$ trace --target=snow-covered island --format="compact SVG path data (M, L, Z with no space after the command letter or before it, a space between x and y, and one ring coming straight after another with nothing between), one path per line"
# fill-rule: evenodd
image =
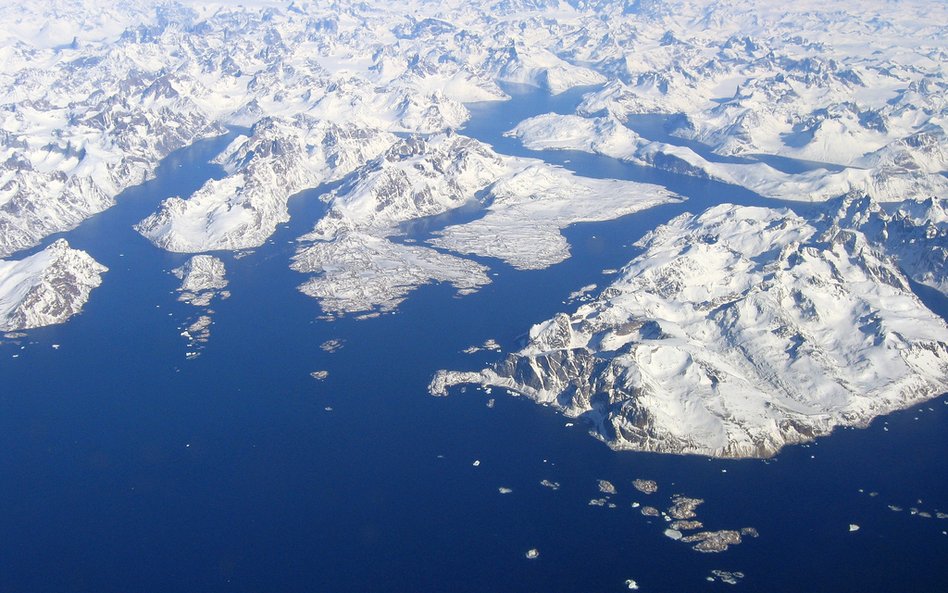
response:
M643 251L596 300L531 328L527 346L480 372L439 371L429 386L434 395L445 395L453 385L468 383L503 387L592 423L593 434L615 448L728 457L768 457L785 445L809 441L842 426L864 426L874 418L948 391L948 325L917 299L900 267L860 230L833 216L811 222L785 210L722 205L698 215L685 214L647 234L638 244ZM842 212L859 203L853 198L834 205Z
M503 259L519 269L541 269L569 258L569 246L560 231L574 223L612 219L682 198L659 186L619 180L586 178L539 160L504 156L485 143L455 132L427 136L415 135L402 138L324 197L328 210L302 238L291 268L313 276L300 287L303 292L318 299L323 310L330 315L392 311L415 287L431 282L448 282L464 295L490 282L485 266L462 256L472 254ZM408 245L401 242L404 225L465 208L482 211L484 216L468 223L448 225L425 244Z
M181 266L172 270L172 274L181 280L178 300L200 309L198 314L191 317L180 334L188 340L189 347L198 348L203 344L207 343L210 337L210 327L213 323L213 310L209 307L215 298L227 299L231 294L225 289L228 284L224 262L217 257L205 254L194 256ZM189 359L198 356L198 352L194 350L188 352Z
M198 255L191 258L183 265L170 271L173 275L181 280L181 285L178 290L180 293L179 300L201 307L209 304L211 299L219 294L228 284L224 262L215 256L207 255Z
M102 284L101 275L107 271L106 267L98 263L86 252L71 248L65 240L59 239L35 254L19 260L0 260L0 331L13 331L58 324L79 313L87 301L92 290Z

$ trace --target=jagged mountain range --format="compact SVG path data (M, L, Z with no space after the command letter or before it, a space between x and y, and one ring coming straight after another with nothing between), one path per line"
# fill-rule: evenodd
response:
M930 197L945 189L929 176L945 171L945 40L943 3L915 0L898 4L807 1L779 7L759 0L615 2L412 2L409 9L365 2L310 3L257 1L241 4L129 0L113 6L50 0L0 7L3 62L0 74L0 256L9 255L110 206L121 190L152 175L159 160L173 150L222 131L224 125L253 126L266 117L299 123L297 115L384 132L436 133L461 127L469 116L464 101L505 100L504 83L527 84L556 94L583 85L602 85L581 103L579 115L677 114L671 134L702 142L721 155L769 154L834 163L847 167L845 174L816 188L824 197L850 189L879 190L883 201ZM253 171L242 171L245 183L202 189L203 200L231 201L253 183ZM782 197L814 190L812 179L792 175L752 187L764 190L777 183ZM263 232L284 215L278 203L272 219L249 207ZM266 137L266 125L253 128Z

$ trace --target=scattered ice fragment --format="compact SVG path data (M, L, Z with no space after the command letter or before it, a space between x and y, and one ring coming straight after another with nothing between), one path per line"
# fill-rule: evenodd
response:
M632 502L634 503L631 503L631 508L638 508L641 506L640 503L636 502Z
M852 532L858 531L860 528L861 527L857 524L849 524L849 531Z
M539 483L543 486L548 488L552 490L558 490L560 487L560 483L551 481L547 479L544 479Z
M343 347L344 341L340 339L331 339L324 342L319 347L324 351L328 353L332 353Z
M901 512L903 510L901 507L894 505L889 504L888 507L891 511L897 512Z
M330 406L328 406L323 409L328 412L334 411L332 410L334 409Z
M495 399L493 398L489 398L486 404L486 406L489 408L494 408L495 406Z
M680 540L683 536L682 532L675 529L668 528L664 530L664 535L669 538L673 540Z
M590 506L597 506L601 507L605 506L607 502L607 498L600 498L598 499L591 499L588 504Z
M320 370L316 371L310 372L310 376L316 380L319 381L325 380L329 375L329 372L325 370Z
M739 580L744 578L744 574L742 572L734 571L734 572L719 570L712 570L712 576L707 577L707 580L712 582L716 579L726 584L737 585Z
M508 494L513 492L514 491L510 488L506 487L499 487L497 491L501 494Z
M629 590L637 590L640 588L639 587L636 581L632 579L629 579L624 582Z
M482 349L489 350L498 351L502 350L500 345L495 339L491 338L485 341L482 346Z
M536 559L539 555L539 551L535 548L531 548L533 549L528 550L525 555L527 559Z
M474 467L478 467L480 464L480 460L474 460L472 464Z
M646 516L657 517L661 514L659 510L653 507L649 506L645 506L641 508L641 513Z
M52 344L52 348L55 350L58 350L60 348L60 344Z

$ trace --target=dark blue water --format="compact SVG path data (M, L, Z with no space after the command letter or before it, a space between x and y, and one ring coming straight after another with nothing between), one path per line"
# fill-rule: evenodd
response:
M426 384L437 368L480 368L498 355L459 351L493 337L509 350L530 325L567 308L561 302L580 285L609 282L600 270L621 266L635 253L630 244L652 227L685 210L697 211L718 202L763 203L748 190L667 174L575 152L531 153L499 134L530 114L572 110L576 93L553 98L528 93L505 105L477 105L468 131L506 153L541 157L589 175L658 182L690 198L687 204L662 206L621 220L569 228L574 258L544 271L518 272L490 259L495 281L477 294L457 299L449 286L426 286L415 292L397 313L366 321L318 321L319 306L295 290L303 278L287 268L293 240L322 213L316 189L291 200L292 221L254 254L238 260L224 253L233 297L216 304L211 340L201 357L187 361L179 327L194 310L175 301L177 280L166 272L187 258L157 250L129 228L166 196L191 191L221 170L205 164L228 139L205 142L168 158L155 181L125 192L118 205L64 236L111 268L82 314L64 325L30 332L21 343L0 345L0 592L181 592L524 591L604 592L625 590L625 579L636 579L644 592L713 591L727 586L704 581L713 568L746 572L738 591L941 591L948 580L948 521L909 515L908 508L948 511L947 407L945 398L877 421L866 430L844 430L809 447L791 447L772 461L736 461L612 452L550 409L497 393L493 410L476 390L439 400L426 395ZM662 536L663 524L629 507L632 500L663 506L674 491L707 499L698 516L712 529L754 526L762 535L722 554L702 555ZM588 506L600 477L617 484L616 509ZM634 492L629 482L638 476L658 480L662 490L651 498ZM318 345L330 338L346 340L343 349L328 355ZM316 383L308 375L314 369L328 369L329 379ZM557 492L538 485L543 478L563 484ZM530 562L523 553L536 546L541 556Z

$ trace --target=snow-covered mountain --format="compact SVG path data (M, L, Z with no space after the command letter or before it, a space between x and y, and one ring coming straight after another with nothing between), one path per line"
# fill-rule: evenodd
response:
M841 426L864 426L874 417L908 406L948 390L948 326L917 299L896 263L874 247L862 231L825 222L810 222L785 210L720 205L698 215L685 214L649 233L637 245L644 251L624 267L619 278L594 301L533 327L526 347L481 372L440 371L432 381L431 392L442 396L452 384L471 383L504 387L572 415L591 420L594 434L615 448L737 457L774 455L783 445L811 440Z
M0 255L9 255L112 205L118 192L151 176L162 156L231 125L253 126L266 118L307 127L297 116L373 131L432 134L460 128L470 116L463 102L506 99L499 83L527 84L554 93L593 84L578 111L584 117L608 115L620 122L635 114L673 115L671 133L703 143L720 155L775 155L844 165L844 172L786 174L760 164L735 170L665 145L639 149L639 157L657 166L696 172L746 185L764 195L817 200L855 188L885 202L944 195L946 86L945 4L931 0L850 2L805 0L786 5L756 0L620 2L443 2L416 0L404 5L344 0L330 3L258 0L243 3L129 0L113 6L91 1L46 0L0 5ZM192 215L209 223L212 213L200 211L211 195L232 197L230 216L265 221L249 233L256 242L282 211L281 201L256 195L275 167L246 165L237 176L201 189L190 207L169 201L166 223ZM187 251L200 248L168 227L168 237L154 239ZM236 230L220 228L219 247L227 249Z
M712 161L696 153L692 148L644 139L612 115L591 118L550 113L532 117L520 123L506 134L521 140L525 147L534 150L575 150L599 154L641 165L697 177L712 179L748 188L764 197L798 201L825 201L853 191L868 193L878 200L887 202L900 201L908 198L923 199L933 196L948 195L948 178L938 173L921 171L917 168L895 167L889 162L882 162L875 168L845 168L841 170L819 168L797 173L788 173L761 162L743 163Z
M945 201L937 197L922 201L909 200L888 206L894 212L890 213L864 195L853 194L845 196L827 204L828 211L823 222L829 222L839 228L860 230L871 244L894 259L906 274L915 281L933 288L948 296L948 218L945 211Z
M356 177L351 183L333 192L326 215L317 222L313 232L303 237L304 240L330 240L344 229L373 229L377 232L390 232L400 223L419 218L441 214L475 200L478 192L512 170L523 166L518 159L502 156L480 141L455 133L427 136L416 135L398 141L379 157L357 172Z
M87 301L92 290L101 285L101 275L107 271L106 267L98 263L84 251L72 249L65 240L59 239L35 254L20 260L0 260L0 331L11 331L39 327L61 323L79 312Z
M222 179L209 181L188 199L176 197L165 200L157 212L135 226L140 233L165 250L180 252L198 252L223 249L232 250L256 247L264 243L278 225L289 220L287 201L294 193L340 179L378 155L397 140L392 134L351 124L338 124L300 114L290 119L266 118L257 123L248 136L239 136L216 158L228 174Z

